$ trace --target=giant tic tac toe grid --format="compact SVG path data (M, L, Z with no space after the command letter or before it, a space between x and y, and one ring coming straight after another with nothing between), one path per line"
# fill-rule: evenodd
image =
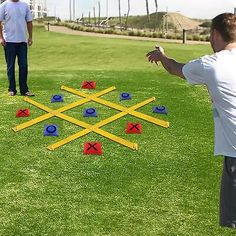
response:
M25 101L47 112L48 113L39 117L26 122L19 125L13 128L13 131L18 132L24 129L53 117L57 117L67 121L81 127L85 129L64 139L53 144L47 147L50 150L54 150L70 142L91 132L94 132L103 136L122 145L132 149L137 150L139 145L131 142L101 129L101 127L129 114L165 128L169 128L169 122L158 119L139 112L135 110L148 104L156 99L153 97L149 99L130 107L125 107L115 103L99 98L103 95L108 93L116 89L114 86L94 94L89 95L69 87L63 86L62 85L61 89L71 93L79 96L83 98L68 105L56 110L54 110L27 97L23 100ZM87 123L71 117L62 113L74 108L91 101L92 101L120 111L121 112L108 118L93 125Z

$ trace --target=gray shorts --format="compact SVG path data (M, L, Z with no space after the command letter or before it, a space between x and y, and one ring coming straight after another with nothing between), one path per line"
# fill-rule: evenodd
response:
M225 157L224 162L222 177L221 185L220 202L220 225L224 227L227 227L236 228L236 158L229 157Z

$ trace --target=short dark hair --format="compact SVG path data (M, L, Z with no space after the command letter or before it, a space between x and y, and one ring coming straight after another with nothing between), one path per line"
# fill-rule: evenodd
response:
M232 13L225 13L221 14L212 19L211 30L217 30L221 35L225 42L236 42L236 15Z

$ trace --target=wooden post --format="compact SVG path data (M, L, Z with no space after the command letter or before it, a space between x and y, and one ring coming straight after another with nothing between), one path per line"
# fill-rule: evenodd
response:
M186 42L186 29L183 29L183 44L187 43Z

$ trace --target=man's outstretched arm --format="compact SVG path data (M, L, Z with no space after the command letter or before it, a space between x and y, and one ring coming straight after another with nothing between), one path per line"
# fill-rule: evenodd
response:
M183 67L185 64L177 62L177 61L167 56L166 55L163 48L159 47L156 47L156 50L154 50L150 52L146 55L151 63L155 62L156 64L160 61L165 69L166 69L166 71L173 75L175 75L183 79L185 79L185 78L182 71Z

